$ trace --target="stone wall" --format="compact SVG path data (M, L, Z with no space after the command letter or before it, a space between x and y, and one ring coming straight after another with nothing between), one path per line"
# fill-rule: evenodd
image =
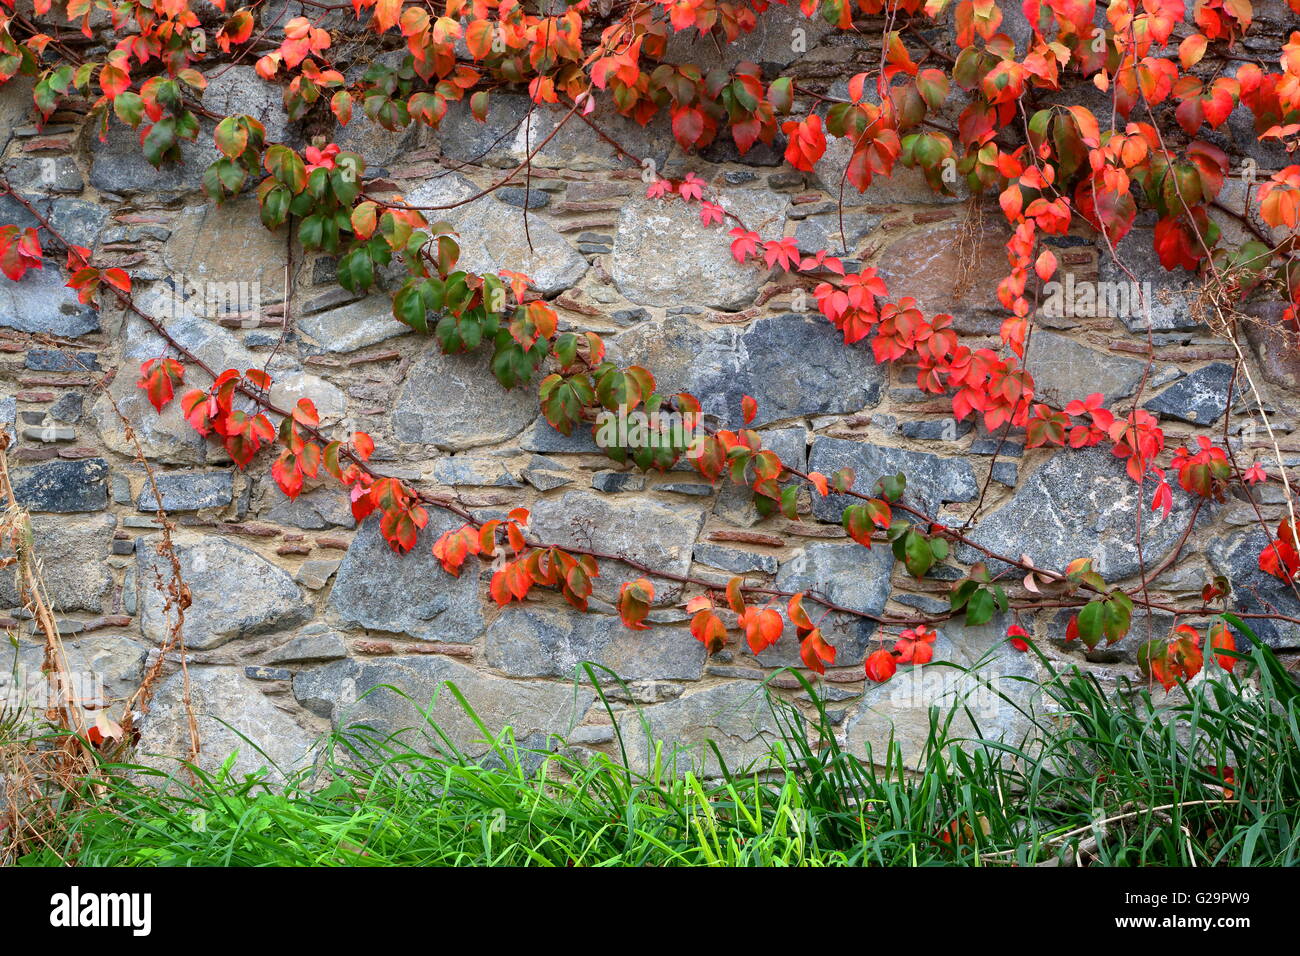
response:
M486 595L486 575L472 563L454 580L428 553L435 536L459 522L435 512L413 554L394 557L371 522L355 528L344 492L327 482L290 502L273 485L264 456L243 473L181 421L176 405L157 416L134 384L140 361L163 354L162 342L139 318L81 307L52 266L0 287L0 417L17 442L10 455L20 499L33 513L47 584L59 610L73 668L101 672L111 699L128 693L164 632L153 495L112 403L128 417L156 476L194 602L184 621L194 699L208 763L242 745L241 770L263 763L218 717L288 768L330 727L355 720L394 730L420 723L416 707L453 680L487 724L536 746L609 747L615 727L596 693L574 680L576 664L591 659L627 680L608 689L637 760L646 758L636 713L664 740L695 746L712 737L735 762L758 756L774 728L759 682L798 657L791 635L757 660L738 642L709 659L688 632L679 589L661 581L649 632L621 628L608 602L627 569L605 565L589 616L548 597L499 611ZM964 552L921 582L910 579L885 548L867 551L844 539L836 500L802 501L803 520L759 519L744 492L709 487L688 467L647 475L614 467L585 433L564 438L538 417L535 390L502 391L480 355L451 358L392 318L385 295L350 296L332 282L332 264L261 228L253 197L213 208L197 189L213 151L207 129L184 167L155 171L120 127L101 143L76 114L57 114L40 130L29 113L30 90L17 81L0 89L4 173L75 241L133 274L141 307L162 310L178 280L257 283L263 309L253 318L186 306L167 320L172 335L217 369L270 366L278 398L313 397L326 426L373 435L377 470L456 497L478 515L530 506L539 537L630 555L654 567L724 583L733 574L786 589L820 588L838 604L876 612L941 611ZM865 343L848 348L787 278L734 265L722 229L701 227L696 210L644 199L644 183L588 126L572 121L534 159L530 178L453 211L467 269L515 269L531 274L570 328L600 330L617 358L651 368L665 393L688 390L734 422L742 394L757 397L762 438L788 462L826 473L851 465L866 488L882 473L907 472L910 493L946 520L961 522L979 507L974 540L1050 567L1089 554L1110 581L1135 576L1137 489L1107 452L1031 450L953 418L949 401L919 392L913 371L876 365ZM812 175L790 170L777 148L757 147L742 162L728 143L683 156L661 120L645 128L598 112L602 127L669 176L699 173L750 227L878 265L895 296L914 295L927 311L951 311L967 344L994 343L1001 318L993 292L1006 264L997 210L934 194L908 169L836 204L846 152L835 143ZM1145 316L1040 316L1027 360L1043 395L1060 402L1095 392L1157 412L1173 447L1201 433L1222 437L1234 351L1194 319L1192 277L1161 271L1151 249L1151 220L1142 218L1120 251L1157 293L1149 322L1156 363L1139 397L1149 334ZM454 109L440 131L384 132L359 115L340 138L415 203L447 202L491 183L552 129L557 117L539 110L525 134L526 100L497 94L486 125ZM835 722L857 753L895 733L914 751L924 737L927 706L943 696L936 667L864 687L862 664L876 627L854 618L827 627L840 656L820 685ZM1181 560L1155 582L1152 594L1189 600L1215 571L1232 577L1240 607L1300 613L1294 595L1254 567L1265 540L1250 503L1232 499L1205 507ZM834 88L877 55L854 39L810 24L809 51L794 62L779 7L766 27L726 56L787 65L805 84ZM1007 694L1024 698L1033 659L1000 645L1007 619L978 628L942 626L936 659L985 664ZM1291 464L1300 448L1290 431L1297 403L1294 344L1263 327L1252 331L1256 375ZM258 114L272 140L303 141L270 89L239 65L214 80L204 97L212 110ZM1122 644L1087 656L1063 642L1064 618L1053 611L1026 622L1049 653L1094 668L1105 680L1133 669L1133 651L1149 631L1142 613ZM144 752L185 752L179 674L170 671L144 724ZM1103 248L1081 233L1047 239L1078 282L1118 278ZM1144 561L1150 568L1168 556L1186 525L1191 502L1178 493L1172 517L1143 516ZM1268 459L1257 415L1243 399L1228 418L1232 442L1248 460ZM1286 163L1233 118L1220 138L1258 162L1261 178ZM0 608L21 638L20 663L36 667L40 653L7 578L0 577ZM459 746L481 753L478 730L445 693L432 713ZM986 700L985 730L1016 730L1016 710ZM1266 639L1284 652L1300 648L1297 629L1260 624ZM1257 487L1266 521L1281 513L1278 485ZM5 197L0 221L31 225L27 211ZM1277 2L1256 13L1276 36L1286 5ZM807 703L795 679L775 678L777 692Z

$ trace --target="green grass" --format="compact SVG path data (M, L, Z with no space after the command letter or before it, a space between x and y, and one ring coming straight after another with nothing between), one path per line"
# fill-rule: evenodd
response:
M1138 686L1109 697L1093 679L1074 671L1057 675L1042 688L1053 706L1035 718L1040 732L1018 746L956 740L937 711L920 772L905 770L896 747L867 765L836 746L825 713L810 728L799 713L776 699L770 702L785 731L770 761L711 780L670 772L670 753L650 773L636 774L620 760L522 751L503 735L487 760L428 755L358 727L328 738L322 758L327 784L296 780L274 789L264 776L235 780L222 773L165 776L111 767L112 787L88 807L61 815L59 829L20 859L23 864L144 865L510 865L514 866L839 865L1296 865L1300 856L1300 691L1269 649L1256 645L1231 675L1217 669L1193 687L1154 697ZM1232 798L1226 800L1217 767L1233 767Z

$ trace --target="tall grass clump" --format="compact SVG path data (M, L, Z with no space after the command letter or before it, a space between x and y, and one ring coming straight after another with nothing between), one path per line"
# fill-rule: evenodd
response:
M107 766L97 778L112 780L108 790L29 844L24 864L243 866L297 865L730 866L954 865L1275 866L1300 864L1300 690L1270 649L1253 641L1232 674L1217 668L1167 695L1130 684L1110 691L1079 670L1056 672L1041 686L1041 704L1026 713L1033 731L1017 742L956 735L952 712L932 711L929 740L910 770L894 742L867 761L842 749L820 700L811 719L774 696L767 697L782 730L767 759L743 768L725 767L716 778L701 778L671 749L634 770L619 735L615 754L524 749L507 732L493 737L487 757L469 757L430 724L415 737L353 727L325 739L316 767L278 784L270 773L241 778L191 767L168 775L141 767Z

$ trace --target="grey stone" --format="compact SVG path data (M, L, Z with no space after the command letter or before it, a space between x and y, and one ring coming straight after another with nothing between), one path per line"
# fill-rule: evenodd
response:
M1100 391L1108 404L1134 394L1143 377L1145 362L1091 349L1063 335L1040 329L1034 333L1029 345L1025 368L1034 378L1035 397L1060 407L1076 399L1080 399Z
M784 419L853 412L878 404L886 372L874 360L869 348L845 345L840 335L827 322L791 313L756 320L748 326L718 326L702 329L683 316L643 323L618 335L613 342L621 359L654 371L660 394L691 393L701 401L705 413L737 426L741 423L741 402L744 395L754 396L759 406L751 428Z
M1231 607L1242 613L1277 613L1285 616L1300 617L1300 600L1292 586L1278 578L1266 573L1259 568L1259 556L1273 539L1257 526L1226 536L1214 537L1208 548L1208 556L1213 571L1226 575L1232 586ZM1259 618L1245 621L1260 639L1274 649L1300 649L1300 626L1288 622Z
M190 711L194 715L201 747L198 764L211 773L237 753L229 769L235 780L267 768L267 778L275 784L310 766L312 750L317 734L303 728L261 691L257 684L236 667L191 667L189 671L189 709L184 699L184 674L175 673L159 684L148 712L140 726L141 735L136 750L140 763L160 769L180 773L179 761L190 757Z
M737 263L731 255L724 229L702 226L697 208L680 201L652 200L639 195L626 202L618 219L610 272L621 294L640 305L669 306L693 303L724 309L741 309L752 303L769 270ZM782 235L786 216L785 198L761 189L723 191L718 198L719 204L748 228L765 236Z
M699 680L705 657L703 645L683 626L655 626L645 631L634 631L623 626L620 619L596 613L576 614L567 609L513 605L505 608L487 629L486 654L488 665L512 677L555 677L588 679L587 673L578 667L584 662L595 663L595 680L604 682L615 679L600 669L607 668L621 680L672 679Z
M233 472L224 470L208 472L172 472L156 474L154 478L164 511L191 511L204 508L228 505L233 501ZM152 484L145 482L136 501L137 509L144 512L152 512L158 510L159 504Z
M93 248L98 242L109 211L106 205L73 198L49 198L34 194L28 194L23 197L60 233L72 244ZM6 194L0 198L0 221L17 225L21 228L40 228L39 220L12 196Z
M294 575L295 581L312 590L319 590L327 585L330 578L338 569L341 564L341 559L331 559L327 560L311 560L305 561Z
M179 292L184 295L191 310L209 319L219 318L218 312L250 311L283 299L287 247L285 230L270 231L259 225L259 208L257 200L250 196L230 200L218 206L210 203L185 207L175 217L171 235L159 253Z
M943 458L931 454L861 442L818 436L813 441L809 462L810 469L828 476L845 467L854 469L855 480L852 490L869 495L880 477L903 473L906 477L905 500L934 517L941 503L972 501L978 496L978 486L971 463L963 458ZM833 494L827 497L817 496L813 502L813 513L819 520L840 522L845 507L862 501L849 496Z
M1109 288L1118 289L1122 285L1130 302L1139 297L1132 294L1130 271L1142 280L1146 305L1143 309L1130 308L1114 318L1119 318L1131 333L1144 333L1148 330L1147 310L1150 315L1150 330L1160 332L1197 329L1203 324L1193 318L1191 307L1199 292L1199 285L1194 275L1181 269L1169 271L1160 264L1155 249L1152 229L1138 227L1132 230L1115 245L1116 255L1128 271L1121 268L1110 254L1104 241L1098 241L1098 277L1101 282L1116 284Z
M1014 488L1018 480L1018 467L1014 462L1004 461L995 461L991 468L992 479L1008 487Z
M521 487L521 483L499 459L487 457L458 456L442 458L435 462L433 470L433 480L443 485L456 486Z
M64 513L98 511L108 506L107 484L108 470L107 462L100 457L73 461L51 461L13 472L14 493L19 503L31 511Z
M76 437L76 431L71 427L48 425L43 425L39 427L30 427L22 429L22 435L26 440L48 443L73 441Z
M811 253L825 250L836 256L852 255L862 241L879 226L883 218L879 215L846 211L842 220L837 213L819 213L803 219L796 228L795 236L801 250Z
M354 537L336 577L329 599L328 610L346 625L430 640L463 643L474 641L484 631L479 561L472 558L466 561L457 578L444 571L431 552L432 545L442 533L460 527L463 522L446 512L430 510L428 525L420 532L415 546L408 554L395 554L381 535L377 518L363 523Z
M280 89L275 85L262 81L252 66L237 65L216 71L203 92L202 103L205 108L222 116L249 115L260 121L266 130L265 144L289 142L289 121Z
M531 452L584 454L594 453L603 455L603 450L596 444L593 427L578 426L567 436L558 431L539 415L530 426L519 438L519 445L523 450Z
M508 727L517 742L545 747L551 736L562 738L578 723L595 698L591 691L574 687L571 682L521 682L489 676L446 657L437 655L337 661L296 675L293 682L295 696L309 711L329 718L336 729L367 728L382 739L394 734L421 750L446 753L445 739L467 756L480 757L492 748L475 721L448 688L453 684L491 733L498 736Z
M592 475L591 482L592 487L598 491L606 493L613 493L644 490L646 483L645 476L639 472L606 470L597 472Z
M16 439L16 432L17 402L15 396L9 395L0 397L0 428L12 441Z
M497 272L506 268L529 275L540 294L550 295L575 285L587 270L588 262L548 222L539 217L530 217L525 231L521 210L484 196L462 206L438 212L438 217L457 229L461 255L456 267L472 272ZM441 205L468 200L481 190L457 174L423 181L408 193L407 201L413 205Z
M1233 377L1233 367L1225 363L1216 362L1188 374L1154 398L1144 403L1143 407L1162 416L1200 425L1208 425L1218 420L1226 410L1229 386Z
M728 522L742 526L751 526L761 519L753 503L753 492L749 487L737 484L724 477L720 482L714 513ZM803 471L807 471L807 429L799 427L762 430L759 434L764 448L773 451L785 465Z
M338 486L327 485L301 494L293 500L281 494L277 488L266 488L265 496L271 499L271 505L264 515L266 520L307 530L320 530L331 527L353 528L355 521L346 492Z
M271 664L299 664L312 661L325 661L347 658L347 646L343 636L335 632L323 632L308 633L305 632L295 637L278 650L269 655L268 659Z
M1161 511L1149 511L1149 500L1138 501L1138 485L1128 477L1123 462L1104 449L1062 450L1022 483L1016 494L999 509L985 516L968 535L974 542L1002 554L1016 556L1028 552L1037 566L1058 571L1075 558L1093 557L1095 570L1112 583L1136 573L1139 569L1135 513L1141 507L1143 552L1147 568L1153 568L1171 550L1184 530L1192 502L1189 495L1176 492L1172 514L1166 519ZM959 547L956 556L965 563L985 558L971 547ZM1214 512L1213 505L1202 509L1202 520ZM994 571L1002 566L1000 562L989 562ZM1154 492L1148 484L1144 498Z
M32 349L27 353L24 364L26 368L39 371L76 372L99 370L98 355L92 352L79 352L73 353L55 349Z
M298 318L295 324L300 333L324 351L332 353L347 353L396 337L411 333L410 327L398 321L393 315L391 299L386 296L370 296L363 299L335 308Z
M269 667L258 665L251 665L244 668L244 676L252 680L268 682L288 680L292 678L292 672L286 669Z
M168 193L177 194L198 191L204 171L219 156L211 136L201 134L195 142L182 141L180 148L182 159L181 163L167 163L156 169L145 159L140 147L138 132L123 124L110 122L106 141L101 142L98 136L91 136L92 163L90 174L91 184L98 190L127 195L146 193Z
M183 581L190 589L192 603L185 613L183 635L187 647L199 650L213 649L236 639L295 626L306 621L312 612L289 574L254 551L214 536L177 536L175 543ZM137 548L136 571L141 631L151 640L158 644L167 641L174 618L166 608L165 590L171 585L172 571L168 559L158 553L159 536L151 536Z
M716 568L741 574L754 571L770 574L776 573L779 564L776 556L707 543L699 543L694 546L693 555L695 560Z
M0 326L23 332L47 334L65 338L73 338L98 330L100 326L98 312L79 303L75 291L66 287L66 281L55 268L44 268L29 272L19 281L0 284Z
M537 209L546 207L550 202L550 196L544 191L536 188L512 187L499 188L493 195L500 201L519 208Z
M531 485L539 491L546 492L572 483L573 479L562 470L544 457L539 455L534 455L522 472L522 477Z
M66 193L79 193L84 186L84 180L73 156L62 155L53 157L17 158L6 163L6 175L11 185L20 190L30 189Z
M434 343L414 362L396 402L393 417L394 435L399 441L434 445L443 450L459 450L504 441L522 431L537 414L536 389L504 390L492 375L485 356L478 353L444 355Z
M1015 746L1033 734L1033 722L1023 711L1033 712L1037 704L1036 675L1030 654L1013 651L1003 640L1009 621L1000 617L978 628L950 625L940 629L934 645L934 663L918 667L904 667L887 683L865 685L862 702L855 708L846 723L845 748L858 757L881 765L887 761L890 740L899 748L905 766L915 769L922 765L932 725L931 708L938 708L934 719L947 730L949 740L971 750L977 740L996 740ZM937 662L950 662L958 667L940 666Z
M882 613L889 596L894 558L888 546L882 543L868 549L854 543L836 542L815 542L781 565L775 585L779 590L814 592L843 607L875 615ZM837 649L836 666L856 665L864 660L877 626L875 622L861 617L832 613L822 622L823 636ZM758 656L767 666L800 666L799 649L794 629L787 624L781 639ZM806 607L816 612L816 602L808 601Z
M595 492L575 490L559 496L551 496L537 501L532 513L531 528L534 539L569 546L588 547L601 552L628 557L654 569L684 575L690 565L691 548L697 537L704 518L703 506L690 502L674 502L671 506L646 500L633 507ZM615 600L621 583L643 576L641 572L612 561L600 561L600 575L593 583L595 596L607 601ZM657 580L655 604L671 604L681 594L681 584Z
M900 422L899 431L904 437L919 440L935 440L952 441L959 437L968 433L973 427L973 421L958 422L952 417L941 419L913 420ZM873 426L877 423L873 417Z
M654 486L655 491L701 497L709 497L717 490L711 485L703 483L669 482Z
M77 519L38 515L31 518L34 551L41 562L46 593L56 613L79 610L100 614L112 583L112 578L104 562L109 553L115 522L109 514ZM13 570L0 573L0 607L16 607L19 603ZM0 556L13 553L0 547Z
M99 633L63 638L61 644L67 670L74 680L74 694L88 706L110 707L112 716L121 719L121 705L139 686L148 649L136 636L117 633ZM43 634L20 640L15 662L31 676L39 672L44 664L45 646ZM10 675L15 659L13 652L6 646L4 667L0 671L0 687Z
M721 770L710 742L716 743L733 771L764 759L781 733L766 697L763 685L753 681L739 680L716 685L668 702L620 712L615 716L631 767L645 771L655 756L657 743L663 741L662 762L670 773L680 774L691 769L704 776L717 776Z

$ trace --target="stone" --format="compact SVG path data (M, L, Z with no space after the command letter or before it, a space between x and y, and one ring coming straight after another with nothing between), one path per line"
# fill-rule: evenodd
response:
M109 386L108 396L100 396L91 408L101 440L113 451L131 458L135 453L134 445L126 440L121 420L111 407L110 396L131 423L147 457L165 464L197 464L226 462L230 459L219 444L205 440L182 417L179 400L169 404L160 415L149 403L131 375L117 375ZM233 333L185 309L173 318L168 310L176 303L165 293L157 291L137 297L137 304L147 313L163 320L170 335L212 368L264 368L267 359L248 350ZM324 424L340 421L348 402L342 390L317 376L303 372L292 357L285 357L270 368L273 384L270 399L281 408L292 408L300 397L311 397ZM123 366L138 367L143 360L163 354L164 342L145 321L130 315L124 331ZM250 412L253 403L243 402L242 409ZM272 424L278 426L279 417L271 414Z
M74 158L68 155L49 157L23 158L12 159L6 165L6 176L11 185L20 190L39 190L64 193L79 193L84 186L84 180Z
M851 256L866 237L878 227L882 220L882 216L858 212L845 211L841 224L841 217L836 213L821 213L807 217L798 223L795 234L800 249L809 253L825 250L836 256Z
M719 482L714 513L730 523L742 526L752 526L761 518L753 504L753 491L747 486L738 485L725 478ZM759 432L764 448L773 451L785 465L803 471L807 471L807 429L802 427L766 429Z
M538 416L531 425L519 438L518 443L523 450L531 452L585 454L603 454L603 450L596 444L593 427L576 426L567 437L548 423L542 416Z
M233 471L224 470L207 472L172 472L155 474L154 478L164 511L192 511L210 507L218 507L230 504L233 500ZM146 481L141 490L136 502L137 510L144 512L155 512L160 505L152 485Z
M148 649L136 636L124 634L99 633L61 638L61 645L68 672L73 679L73 692L85 705L111 707L110 713L119 720L121 716L121 705L139 686ZM37 634L20 640L16 657L19 672L25 671L28 679L36 679L44 663L45 647L43 635ZM0 685L9 677L15 660L12 650L6 646L4 668L0 670Z
M249 115L260 121L266 130L265 143L291 143L289 118L285 110L283 97L278 87L260 80L252 66L235 65L215 71L203 92L202 103L204 107L222 116Z
M319 590L325 587L331 577L338 569L341 564L341 559L332 559L328 560L311 560L305 561L294 575L294 581L312 590Z
M190 758L190 711L194 716L201 746L197 764L209 773L220 769L232 755L229 772L236 780L265 768L268 781L280 785L288 777L310 767L317 734L304 728L261 691L257 683L236 667L189 666L189 709L184 700L184 674L169 675L158 687L147 714L141 723L135 758L147 766L178 774L182 772L178 761Z
M30 427L22 429L22 436L29 441L46 443L65 442L73 441L76 437L75 428L50 425L42 425L38 427Z
M373 731L353 738L360 747L376 733L383 739L400 734L403 742L420 750L446 753L447 743L471 758L479 758L492 749L474 717L470 716L447 685L454 685L492 735L499 735L508 728L521 746L546 747L552 737L563 739L582 718L594 699L592 691L574 687L571 682L521 682L489 676L445 656L434 655L336 661L295 675L293 682L294 695L309 711L330 719L335 730L361 726Z
M531 530L534 540L568 546L587 547L600 552L627 557L656 570L685 575L690 565L691 551L704 520L703 504L684 501L668 504L644 499L633 505L591 491L575 490L537 500L532 512ZM606 601L615 601L621 583L643 576L643 572L609 560L600 563L600 575L593 583L595 596ZM681 593L681 584L666 580L656 580L655 605L673 603Z
M601 668L611 670L619 680L699 680L705 659L704 647L685 626L655 626L646 631L634 631L623 626L619 619L595 613L575 614L571 609L513 605L506 607L487 629L486 658L489 666L513 677L557 677L587 681L590 675L579 666L584 662L595 663L595 680L604 682L616 679Z
M1261 571L1258 563L1259 555L1273 539L1257 525L1229 535L1214 537L1207 549L1210 564L1214 571L1226 575L1233 586L1230 609L1243 613L1277 613L1285 616L1300 617L1300 599L1293 588L1280 579ZM1274 649L1300 649L1300 626L1288 622L1259 618L1245 620L1258 638ZM1270 534L1277 530L1272 526Z
M432 477L437 483L450 486L509 487L515 488L521 487L521 483L500 459L458 455L453 457L439 459L434 465Z
M140 147L138 132L123 124L110 122L106 141L100 141L98 136L90 136L92 156L90 182L98 190L126 195L164 193L177 194L195 192L201 188L202 176L207 167L219 157L212 137L201 134L195 142L184 140L180 143L181 163L167 163L156 169L145 159Z
M973 501L979 493L972 465L964 458L942 458L936 455L863 442L816 436L813 441L809 462L809 469L828 476L845 467L854 468L855 480L852 490L864 494L871 494L877 481L882 477L902 473L907 477L904 500L934 517L941 503ZM826 497L816 496L813 501L813 514L821 521L841 522L844 507L863 501L849 496L832 494Z
M883 543L868 549L854 543L840 542L814 542L782 564L775 583L778 590L814 592L841 606L875 615L882 613L889 596L894 557L888 546ZM823 635L837 650L836 665L841 666L857 665L864 660L878 625L872 620L833 612L822 622ZM767 666L800 666L799 645L794 629L787 623L782 639L759 655L759 660ZM820 615L820 607L809 600L805 605L816 620Z
M323 625L310 625L298 636L293 638L279 649L268 656L268 661L272 664L298 664L315 661L325 661L347 658L347 646L343 636L335 632L323 630ZM313 632L307 632L314 627L319 629Z
M645 475L634 471L623 471L603 470L593 474L591 480L592 487L598 491L605 493L633 492L645 490L646 482Z
M339 307L299 317L295 324L299 333L322 350L329 353L347 353L410 333L412 329L394 318L391 298L374 295Z
M175 546L183 580L191 591L192 603L185 613L183 635L187 648L205 650L219 647L233 640L292 627L303 623L311 616L311 609L288 573L253 550L213 536L176 535ZM169 639L173 617L165 608L166 596L158 587L159 578L165 590L173 579L169 561L156 550L161 538L151 535L137 548L136 567L140 624L143 635L158 644Z
M1201 286L1194 275L1181 269L1167 271L1160 263L1155 248L1152 229L1139 227L1133 229L1115 245L1115 254L1128 270L1121 268L1111 255L1104 241L1098 241L1098 280L1110 284L1109 291L1124 290L1125 296L1115 296L1113 301L1122 303L1125 297L1132 303L1141 298L1144 306L1103 310L1122 312L1111 318L1119 318L1131 333L1145 335L1149 325L1152 332L1163 332L1199 329L1203 324L1192 316L1192 304L1199 295ZM1141 279L1142 287L1133 291L1129 272Z
M244 668L244 676L252 680L268 682L288 680L292 678L292 672L286 669L269 667L258 665L251 665Z
M1233 367L1225 363L1217 362L1191 372L1152 399L1144 403L1143 407L1166 418L1171 418L1197 425L1209 425L1218 420L1227 409L1228 390L1233 378Z
M394 435L399 441L434 445L443 450L461 450L504 441L520 433L537 415L536 389L504 390L493 376L484 355L477 353L445 355L436 344L431 344L413 363L396 401L392 418Z
M79 303L75 291L66 287L66 281L57 269L44 268L26 273L22 279L16 282L6 281L0 285L0 326L23 332L53 335L62 338L74 338L100 329L99 315L95 310Z
M494 196L500 201L520 208L539 209L549 205L551 198L545 191L535 188L529 189L525 187L504 187L495 191Z
M17 401L15 396L9 395L0 397L0 429L9 437L11 441L16 440Z
M1138 572L1135 511L1141 507L1143 551L1147 568L1154 568L1173 548L1185 529L1192 502L1190 495L1175 493L1172 514L1167 518L1138 499L1138 485L1128 477L1123 462L1102 448L1060 451L1023 482L1014 496L999 509L985 515L968 535L973 541L997 553L1013 556L1028 552L1036 566L1059 571L1076 558L1093 557L1095 570L1112 584ZM967 563L986 557L966 546L957 548L957 560ZM1202 521L1208 518L1215 510L1212 504L1202 508ZM996 572L1003 563L990 560L990 569ZM1148 486L1145 497L1154 490Z
M100 368L97 354L92 352L70 352L54 349L31 349L26 355L24 364L26 368L38 371L73 372L96 371Z
M28 194L23 197L60 233L71 243L91 248L98 243L108 216L109 210L105 204L63 197L54 199L34 194ZM0 197L0 221L17 225L21 228L39 228L40 224L36 217L12 196L6 195Z
M855 412L878 404L886 373L884 367L876 364L869 348L845 345L841 335L822 319L791 313L759 319L747 326L716 326L702 329L681 315L641 324L617 335L612 343L622 361L652 369L659 393L668 395L684 391L698 397L705 412L738 427L742 396L751 395L759 404L752 428L787 419Z
M742 574L753 571L769 574L775 574L778 568L778 561L775 556L707 543L699 543L694 546L693 553L694 560L721 570Z
M321 530L331 527L354 527L355 523L346 490L338 486L326 485L301 494L297 498L291 499L281 493L278 488L264 487L263 504L269 499L271 507L263 513L266 520L307 530Z
M610 269L619 292L638 305L673 306L689 303L730 310L742 309L751 304L769 271L752 265L740 265L733 259L724 229L702 226L697 207L678 201L665 202L636 195L623 206L618 219ZM720 192L717 202L747 227L765 237L783 234L786 217L785 198L762 189L739 189Z
M918 667L904 667L886 684L866 683L861 702L846 719L844 747L850 754L878 765L893 761L888 751L891 741L897 746L906 767L917 770L923 763L932 725L931 708L938 708L936 719L951 740L959 740L969 750L978 739L999 740L1016 747L1034 732L1033 722L1023 711L1033 712L1037 703L1036 674L1031 654L1016 652L1003 641L1009 620L999 617L977 628L951 624L940 629L934 645L934 663ZM952 663L958 667L938 666L938 662Z
M544 295L553 295L576 284L589 267L586 259L543 218L530 216L525 230L522 210L487 196L438 213L438 218L451 224L457 230L461 253L456 268L479 273L508 269L524 273L532 279L536 290ZM462 176L451 174L426 180L408 192L407 201L413 205L441 205L464 201L482 191Z
M1092 349L1063 335L1038 328L1033 334L1028 346L1025 368L1034 378L1035 398L1059 407L1097 392L1101 392L1107 405L1134 394L1142 380L1146 362Z
M523 478L531 485L539 491L546 492L572 483L573 479L560 468L541 455L534 455L521 473Z
M889 244L880 255L879 275L887 284L891 301L897 302L903 296L913 296L926 315L943 312L960 319L979 313L999 311L997 286L1007 271L1005 245L1009 235L1004 225L987 225L971 232L959 216L950 219L923 225Z
M620 736L631 767L644 772L656 756L656 743L663 741L662 762L669 772L679 775L690 769L705 777L717 776L722 771L711 744L716 743L731 768L743 767L767 757L772 744L781 737L780 727L773 714L762 684L754 681L740 680L718 684L667 702L619 712L615 715Z
M102 514L87 518L72 518L38 515L31 517L34 551L41 562L45 592L56 613L81 610L99 614L112 585L112 577L104 561L109 554L115 523L110 515ZM15 607L20 603L11 569L0 574L0 607ZM7 549L0 548L0 557L11 554Z
M57 421L72 424L79 423L83 415L84 401L84 396L74 392L64 394L49 410L50 417ZM12 397L8 401L13 402Z
M89 458L75 461L52 461L28 468L18 469L13 473L14 492L18 502L30 511L64 513L98 511L108 506L107 488L108 466L104 458Z
M188 296L187 304L197 313L209 319L218 318L217 312L242 311L283 300L286 257L286 232L283 228L273 232L260 226L258 201L251 196L230 200L220 205L208 203L183 208L174 220L171 236L163 246L160 255L176 286Z
M377 519L362 523L344 557L329 598L328 611L346 626L405 635L422 640L468 643L478 639L484 629L479 562L475 559L466 560L457 578L444 571L431 553L432 545L443 532L460 527L464 522L447 512L430 509L428 525L421 531L411 552L401 555L395 554L380 533Z

